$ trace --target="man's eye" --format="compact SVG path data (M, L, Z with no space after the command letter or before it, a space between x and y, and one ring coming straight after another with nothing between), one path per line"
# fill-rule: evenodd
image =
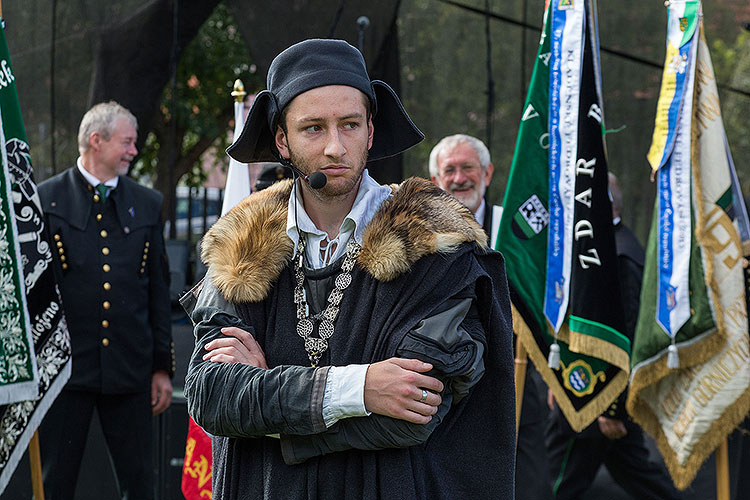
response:
M304 129L304 131L309 132L316 132L322 129L321 128L319 125L310 125Z
M358 127L358 123L354 122L349 122L344 124L344 128L352 130L357 128Z

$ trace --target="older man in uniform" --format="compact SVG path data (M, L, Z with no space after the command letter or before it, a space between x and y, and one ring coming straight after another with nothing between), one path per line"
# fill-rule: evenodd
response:
M485 194L494 173L494 168L488 148L479 138L463 134L455 134L443 138L433 147L429 159L429 171L432 182L453 195L468 207L490 237L490 241L494 244L498 230L502 207L485 203ZM516 453L516 499L551 500L552 494L548 473L548 461L544 438L545 422L548 413L543 405L544 383L532 364L528 364L523 395Z
M202 257L209 267L194 313L196 346L185 383L189 410L196 422L214 435L214 499L405 499L508 498L513 496L514 405L509 300L501 255L486 249L486 236L469 210L427 181L412 178L399 186L380 186L366 172L367 161L396 155L423 138L409 118L395 93L384 82L370 81L361 53L341 40L305 40L281 52L269 67L268 88L255 99L242 134L228 152L241 162L276 159L300 172L302 181L284 181L247 198L215 224L204 239Z
M158 192L139 185L124 175L136 153L137 122L129 111L115 102L97 104L85 114L79 127L78 142L80 155L75 166L39 184L39 193L56 250L54 264L71 337L72 373L68 383L47 414L41 426L40 439L46 497L50 500L74 498L77 477L94 408L98 414L116 474L121 497L130 499L152 499L154 494L152 455L152 416L164 411L170 405L172 389L170 378L174 368L168 285L168 273L160 216L162 197Z

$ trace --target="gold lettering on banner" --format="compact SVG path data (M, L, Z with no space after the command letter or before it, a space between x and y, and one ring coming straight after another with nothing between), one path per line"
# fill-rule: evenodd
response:
M678 378L678 383L680 383L682 391L688 391L693 380L697 376L698 372L697 367L690 367L680 370L680 375Z
M185 469L185 472L189 474L192 477L198 479L198 484L199 488L203 488L207 482L211 480L212 473L210 465L205 455L200 455L198 460L193 461L192 466Z
M706 226L701 235L701 239L700 243L711 252L721 257L724 264L728 269L732 269L739 261L742 257L740 240L731 220L723 210L719 206L715 206L708 215Z
M747 329L747 321L745 301L745 296L743 291L725 310L725 317L729 319L733 323L735 327L744 331Z
M686 431L690 424L697 414L697 412L693 406L690 400L688 400L683 411L680 415L677 421L673 426L673 431L678 438L678 439L682 439Z
M739 340L730 346L728 350L721 355L714 363L706 374L702 377L693 391L692 395L695 400L700 406L704 407L708 405L715 394L719 392L731 379L750 357L750 347L747 336L742 336Z
M196 440L193 438L189 438L187 439L184 463L189 464L191 463L193 454L196 444Z
M671 390L666 395L662 400L660 404L662 411L668 419L672 420L684 399L684 392L673 386Z
M211 479L212 475L212 467L205 455L200 455L197 460L193 460L193 455L197 441L193 438L187 439L184 463L186 464L184 472L193 478L198 480L198 487L202 489ZM202 490L200 493L201 497L206 496L210 499L212 495L211 490Z

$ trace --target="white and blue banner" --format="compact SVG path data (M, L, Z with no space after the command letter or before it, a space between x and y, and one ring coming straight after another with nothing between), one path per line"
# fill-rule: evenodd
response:
M549 225L544 314L557 333L565 318L569 300L575 192L575 174L577 155L579 99L585 22L584 1L561 0L552 9L552 23L549 92L549 203L550 221Z
M685 17L685 5L678 4L669 10L668 35L668 45L676 50L668 69L673 75L674 89L667 116L667 134L660 161L660 167L657 174L658 216L659 226L657 251L658 267L656 321L672 339L690 317L689 270L691 247L691 199L692 195L691 180L691 129L695 80L695 65L698 33L693 29L690 38L685 37L689 25Z

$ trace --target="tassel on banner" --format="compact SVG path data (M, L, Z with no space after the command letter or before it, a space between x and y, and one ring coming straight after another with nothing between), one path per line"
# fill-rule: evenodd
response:
M548 358L548 367L552 369L559 369L560 365L560 348L556 341L550 346L550 350Z
M675 344L673 338L673 343L668 347L667 366L668 369L679 369L679 363L678 350Z

